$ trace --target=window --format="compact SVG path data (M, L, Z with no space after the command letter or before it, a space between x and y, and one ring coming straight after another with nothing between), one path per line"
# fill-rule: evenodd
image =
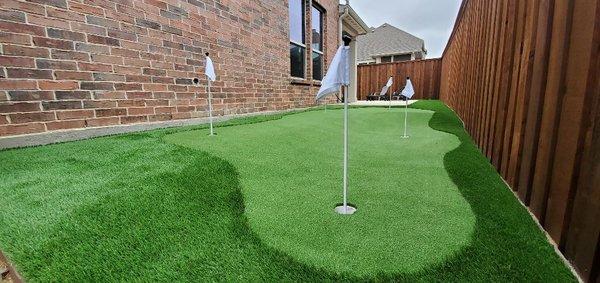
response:
M313 6L311 10L312 30L312 56L313 78L315 80L322 80L323 76L323 17L323 13L321 9L315 6Z
M290 35L290 73L292 77L303 78L305 77L305 60L306 60L305 30L304 3L303 5L304 0L289 0L289 15L290 23L289 21Z
M412 55L410 54L405 54L401 55L395 55L393 61L396 62L408 61L412 60Z
M384 56L382 57L381 58L381 62L383 63L387 63L392 62L392 56Z

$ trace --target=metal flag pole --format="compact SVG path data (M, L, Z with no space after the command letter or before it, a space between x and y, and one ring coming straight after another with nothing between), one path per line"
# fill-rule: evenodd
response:
M348 163L349 141L349 117L348 86L344 84L341 89L343 91L344 107L344 136L343 141L344 153L343 160L343 202L342 206L337 206L335 210L338 213L344 215L351 215L355 213L357 209L354 207L348 204ZM352 38L344 37L344 46L348 47Z
M209 111L210 129L210 136L214 136L213 123L213 119L212 110L213 112L212 106L212 102L211 85L211 81L209 77L207 86L208 98Z
M406 98L405 101L405 115L404 132L404 136L403 134L402 138L409 138L409 136L407 134L407 119L408 111L407 113L408 105L408 98Z
M388 90L389 94L389 110L391 110L392 106L392 89L391 86Z

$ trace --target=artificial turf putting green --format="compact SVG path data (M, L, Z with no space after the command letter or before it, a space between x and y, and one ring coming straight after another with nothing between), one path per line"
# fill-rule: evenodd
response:
M0 152L0 192L3 197L0 218L0 245L26 279L34 281L115 281L130 280L191 281L199 279L214 280L286 280L298 281L374 279L378 280L519 281L570 281L575 280L526 212L473 144L454 114L438 101L420 102L410 109L411 140L400 140L402 109L364 108L351 110L351 201L359 207L359 213L348 218L333 214L333 206L340 201L341 129L341 111L334 110L242 119L227 123L230 127L217 128L218 137L206 137L207 130L192 131L188 128L156 131L32 148Z

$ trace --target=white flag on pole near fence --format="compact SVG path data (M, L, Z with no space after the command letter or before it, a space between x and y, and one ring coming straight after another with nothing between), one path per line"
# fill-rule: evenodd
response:
M392 87L393 83L393 77L391 76L388 81L386 85L388 88Z
M407 79L406 85L403 91L402 90L402 95L406 97L408 99L412 98L412 97L415 93L413 85L410 79Z
M350 84L349 73L350 68L348 60L349 48L348 46L341 46L338 50L325 76L322 81L322 85L319 91L316 96L316 100L319 100L325 97L334 93L339 92L341 86L347 86Z
M215 72L213 63L210 57L207 56L206 59L205 73L208 78L212 81L216 81L216 74Z

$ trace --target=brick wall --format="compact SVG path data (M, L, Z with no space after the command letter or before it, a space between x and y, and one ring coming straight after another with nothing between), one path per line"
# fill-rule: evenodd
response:
M203 73L205 52L211 53L219 78L213 87L215 115L223 115L311 106L318 86L312 81L292 82L289 75L288 5L286 0L75 0L0 0L0 136L27 134L58 130L203 117L207 116L206 80L198 74ZM314 0L327 10L325 25L326 62L333 57L337 43L338 0ZM201 77L201 87L192 85L192 77ZM310 73L310 60L307 60L307 78ZM307 13L307 26L310 26L310 13Z

